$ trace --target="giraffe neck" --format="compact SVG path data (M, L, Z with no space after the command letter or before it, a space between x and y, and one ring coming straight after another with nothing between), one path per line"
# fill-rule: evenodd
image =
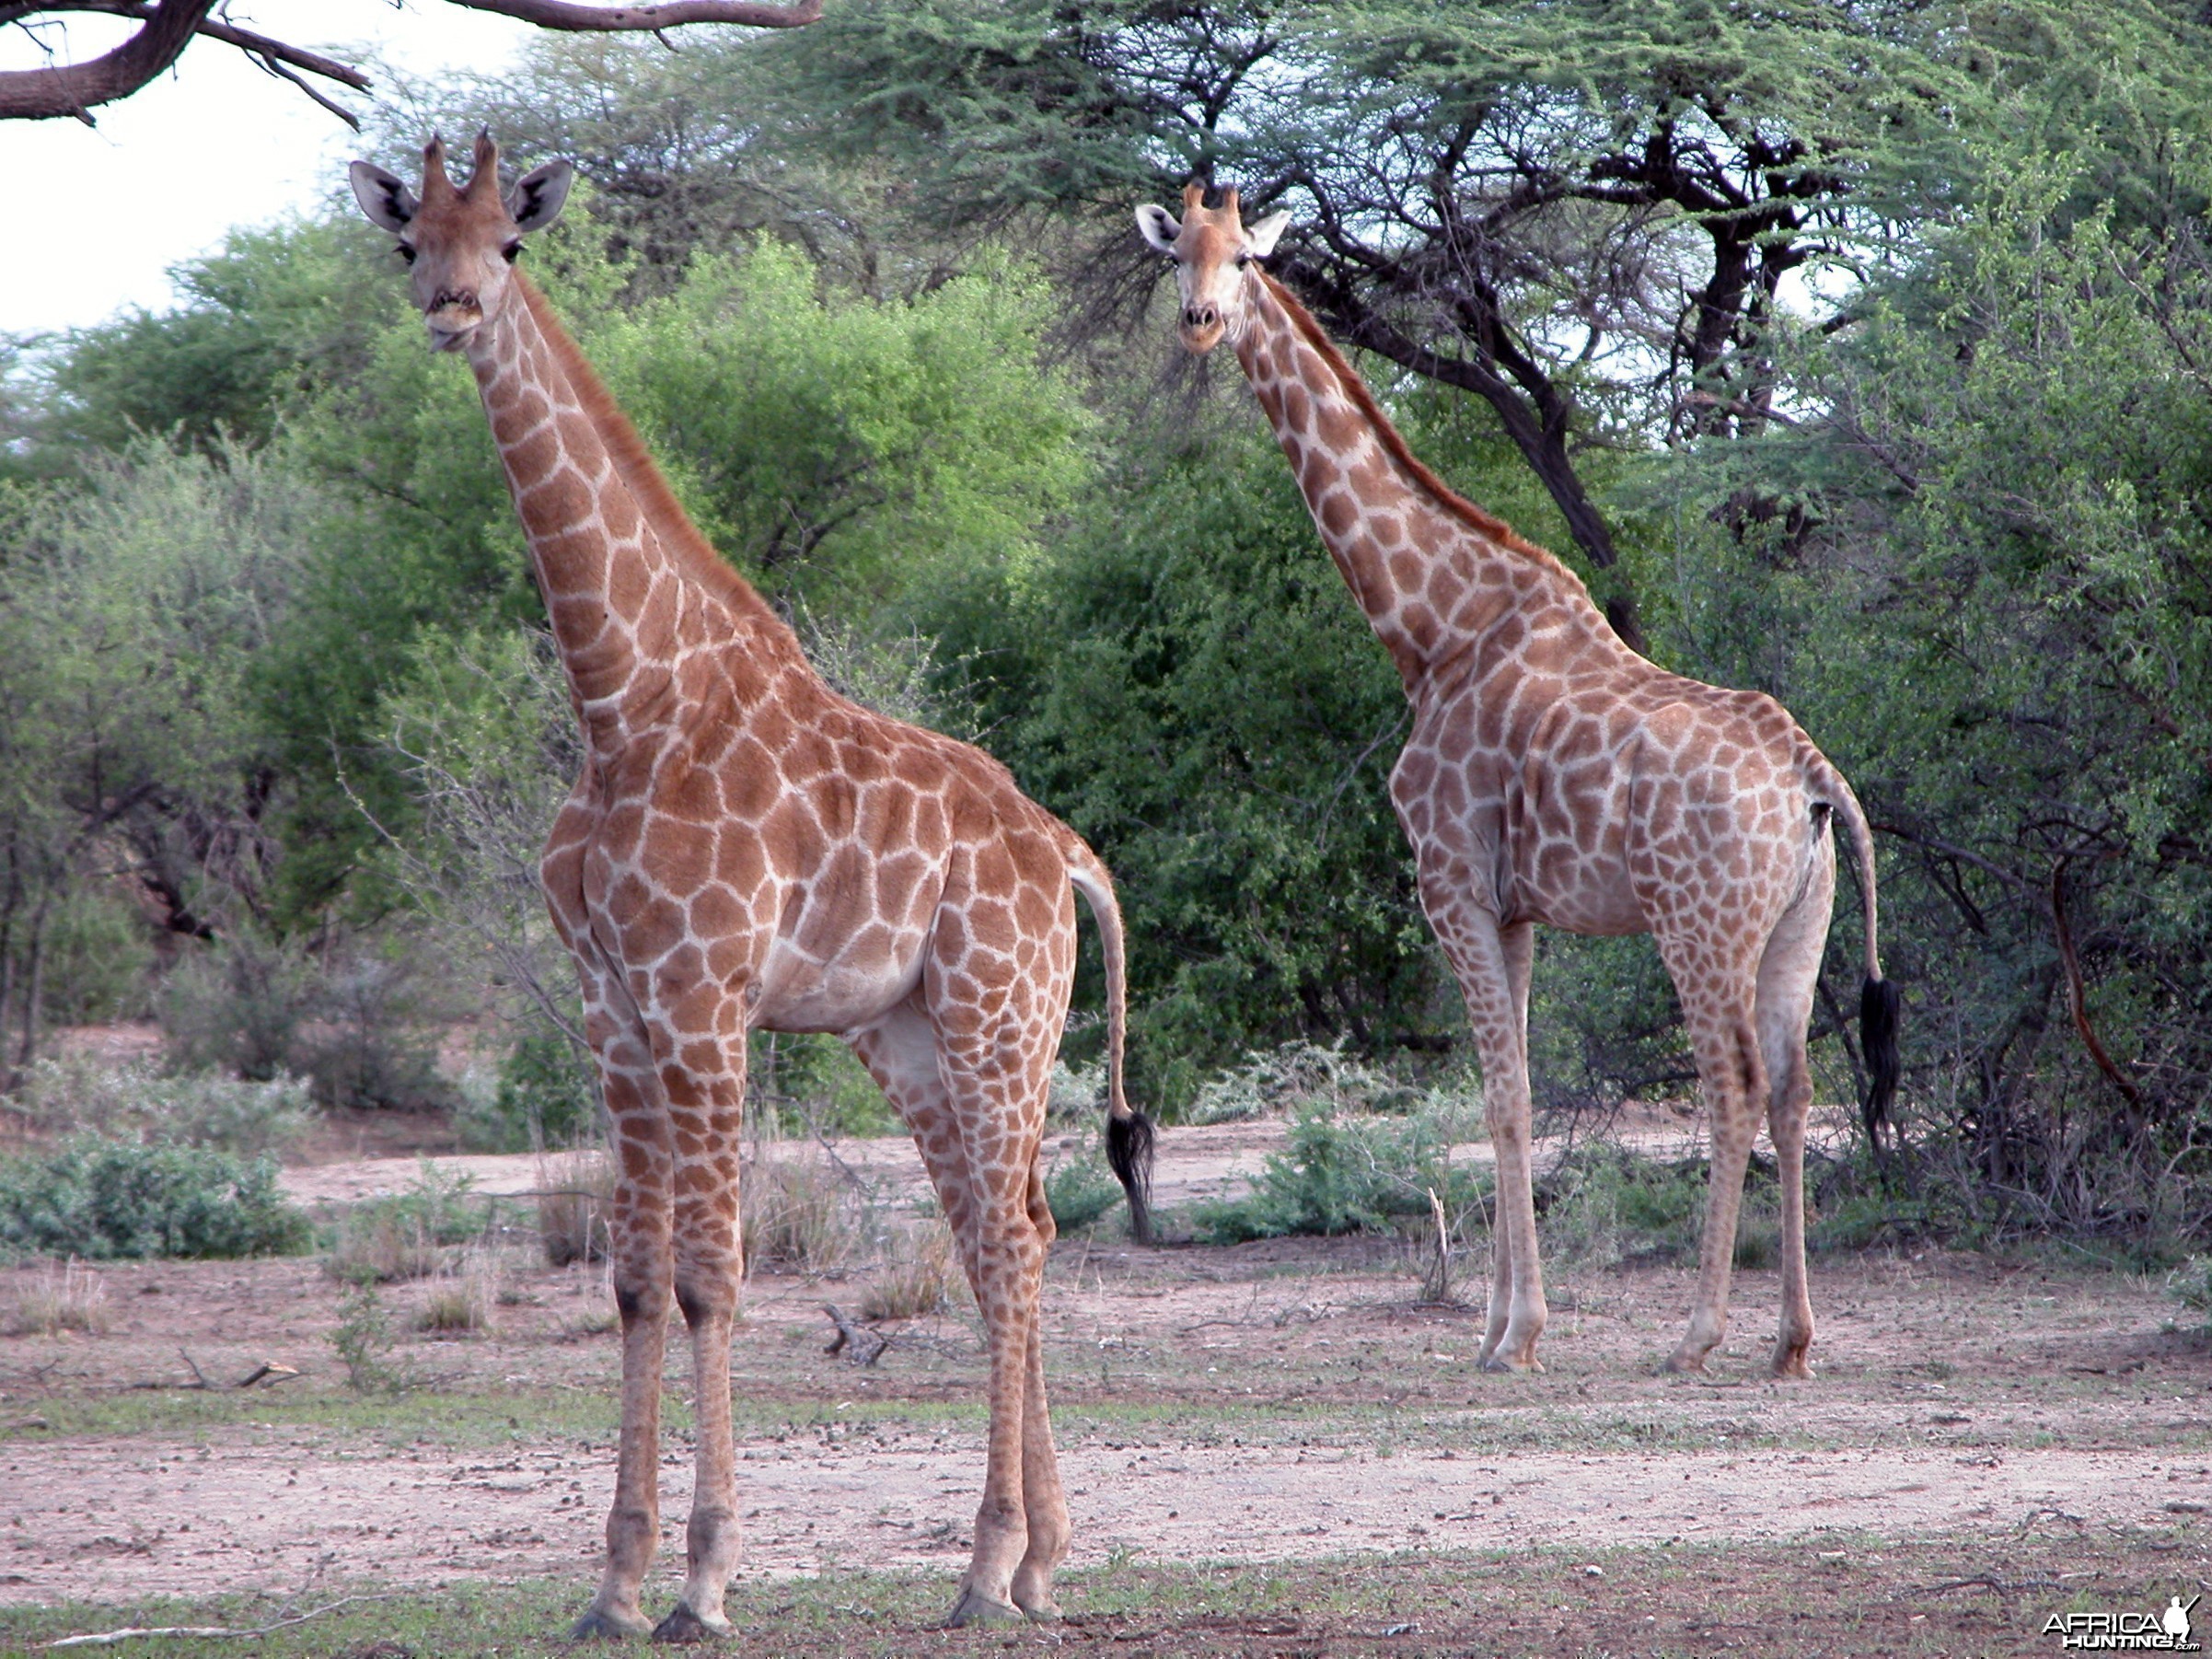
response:
M580 702L586 732L596 747L619 747L665 710L680 657L703 644L744 652L768 669L805 662L794 636L754 590L714 553L680 509L637 436L532 284L516 272L520 303L510 303L469 342L468 353L527 543L558 648Z
M1248 268L1236 354L1283 449L1327 550L1411 691L1486 635L1505 613L1548 595L1603 633L1605 626L1581 581L1554 558L1456 495L1414 457L1349 365L1291 294L1256 264Z

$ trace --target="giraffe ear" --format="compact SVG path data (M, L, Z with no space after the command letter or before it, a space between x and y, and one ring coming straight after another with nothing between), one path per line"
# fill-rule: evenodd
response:
M358 203L368 219L385 230L395 234L401 233L415 215L420 203L400 179L365 160L355 160L349 168L350 182Z
M519 230L531 233L552 224L562 212L574 175L572 164L562 159L545 164L519 180L506 200L506 205Z
M1152 204L1138 206L1135 213L1138 227L1145 241L1156 251L1172 256L1181 229L1179 222L1164 209Z
M1271 214L1245 230L1249 251L1257 257L1264 258L1272 253L1281 235L1290 223L1291 215L1286 210Z

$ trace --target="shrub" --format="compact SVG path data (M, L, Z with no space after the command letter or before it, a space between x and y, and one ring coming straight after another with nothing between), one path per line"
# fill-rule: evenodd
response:
M503 1056L491 1089L465 1089L455 1127L464 1151L485 1153L539 1152L574 1144L594 1131L596 1104L592 1062L558 1031L541 1028L525 1032Z
M145 923L111 882L72 887L56 904L47 932L43 961L42 1014L58 1025L96 1024L139 1017L147 1011L155 953Z
M271 1079L287 1072L307 1076L324 1104L415 1109L450 1106L452 1092L435 1072L435 1035L448 1014L436 965L405 940L388 939L321 961L293 942L271 940L242 930L180 963L166 981L158 1013L173 1056L191 1070L226 1070L251 1079Z
M166 1074L141 1062L111 1066L83 1056L43 1061L32 1068L18 1094L18 1105L34 1129L52 1135L89 1131L112 1139L126 1138L209 1147L247 1157L281 1154L298 1142L311 1123L311 1104L305 1082L284 1074L258 1082L219 1073Z
M2212 1329L2212 1257L2191 1257L2169 1275L2166 1285L2168 1293L2173 1299L2196 1315L2204 1325Z
M1185 1117L1187 1121L1201 1125L1279 1116L1315 1105L1333 1110L1403 1113L1419 1106L1420 1094L1345 1051L1342 1039L1328 1047L1303 1040L1253 1054L1201 1085Z
M394 1364L388 1357L394 1342L388 1315L373 1282L355 1282L342 1298L339 1306L340 1319L330 1339L345 1369L349 1386L361 1393L401 1393L417 1381L410 1367Z
M1302 1107L1292 1120L1285 1150L1269 1155L1255 1189L1243 1198L1207 1204L1198 1212L1198 1231L1212 1242L1232 1243L1267 1236L1401 1231L1431 1216L1429 1193L1435 1190L1451 1218L1465 1218L1485 1204L1488 1178L1450 1161L1449 1153L1459 1113L1432 1108L1403 1119L1364 1118L1317 1103Z
M1123 1201L1124 1191L1111 1173L1094 1139L1082 1149L1058 1159L1046 1173L1044 1192L1056 1224L1061 1232L1078 1231L1098 1221Z
M481 1331L490 1328L492 1306L500 1292L497 1264L489 1252L472 1248L453 1270L437 1271L425 1302L414 1319L415 1329L428 1333L453 1334Z
M142 1143L78 1135L52 1151L0 1162L0 1253L75 1255L86 1259L235 1257L299 1252L307 1247L311 1233L306 1216L284 1201L277 1188L277 1166L267 1158L248 1162L215 1149L163 1143Z
M354 1282L389 1282L435 1272L441 1261L441 1247L463 1243L484 1232L492 1218L489 1210L469 1199L474 1178L465 1174L446 1174L424 1158L412 1186L399 1193L355 1205L342 1217L325 1270L334 1277Z
M1673 1259L1696 1256L1701 1236L1708 1184L1708 1164L1701 1157L1665 1162L1641 1157L1617 1145L1598 1143L1575 1149L1537 1178L1536 1201L1544 1219L1546 1247L1561 1256L1600 1265L1637 1257ZM1733 1255L1736 1267L1754 1270L1774 1266L1779 1248L1778 1187L1773 1167L1755 1158L1747 1171Z

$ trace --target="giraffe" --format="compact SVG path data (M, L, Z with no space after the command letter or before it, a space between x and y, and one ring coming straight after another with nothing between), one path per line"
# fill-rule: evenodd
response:
M1477 1048L1498 1173L1492 1282L1479 1363L1488 1371L1533 1369L1546 1317L1534 1212L1525 1023L1535 923L1591 934L1652 934L1678 992L1711 1122L1711 1171L1693 1313L1667 1368L1698 1372L1723 1335L1742 1181L1763 1111L1782 1175L1783 1304L1774 1373L1806 1378L1814 1328L1803 1252L1802 1154L1811 1092L1806 1034L1835 890L1834 822L1847 829L1861 883L1864 927L1863 1040L1873 1081L1870 1114L1885 1108L1896 1084L1897 991L1879 969L1872 835L1849 785L1774 699L1708 686L1663 671L1622 644L1570 570L1453 493L1418 459L1316 320L1262 266L1289 221L1279 212L1245 227L1234 189L1212 210L1196 182L1185 189L1182 219L1149 203L1136 210L1141 236L1177 266L1182 344L1201 355L1227 337L1285 453L1326 548L1402 677L1413 728L1389 780L1393 805L1414 852L1422 906L1463 992Z
M516 261L524 236L554 221L572 180L566 161L539 167L501 195L496 145L483 133L466 188L449 182L441 140L425 147L421 194L366 161L352 164L352 187L366 216L396 238L434 349L462 353L476 378L585 734L585 765L553 828L539 870L550 913L575 962L616 1158L610 1270L622 1332L621 1428L603 1581L574 1634L600 1638L644 1631L639 1592L658 1540L658 1408L668 1313L680 1307L691 1337L696 1410L696 1479L681 1598L653 1633L673 1641L728 1630L724 1591L738 1553L727 1357L739 1286L738 1147L748 1030L836 1033L852 1047L914 1134L988 1328L990 1422L987 1468L973 1549L950 1622L1056 1617L1051 1581L1071 1533L1047 1410L1038 1322L1042 1266L1055 1232L1037 1161L1050 1068L1071 995L1078 889L1099 925L1108 980L1109 1156L1144 1237L1152 1125L1123 1095L1123 935L1109 873L1075 833L1023 795L1005 769L977 748L868 711L837 695L811 670L789 628L691 526L635 432Z

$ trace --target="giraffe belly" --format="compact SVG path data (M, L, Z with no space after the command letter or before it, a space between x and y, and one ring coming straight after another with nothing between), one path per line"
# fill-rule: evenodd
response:
M770 947L760 975L761 993L755 1004L751 1023L758 1027L781 1031L839 1033L872 1023L910 993L920 981L922 963L922 934L885 940L879 948L859 954L849 949L828 960L817 959L789 935L779 936Z

